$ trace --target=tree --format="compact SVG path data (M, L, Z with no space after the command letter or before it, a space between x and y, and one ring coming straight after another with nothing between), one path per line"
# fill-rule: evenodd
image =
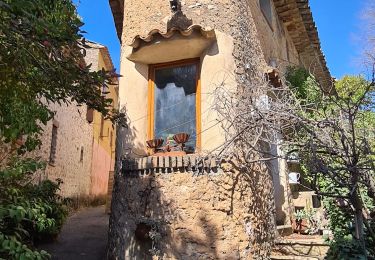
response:
M33 249L33 242L41 237L55 235L59 232L66 215L63 200L57 194L60 185L47 180L40 183L33 183L33 174L46 165L34 158L27 158L18 155L37 148L40 143L39 137L43 130L43 126L55 115L49 108L49 103L86 105L90 108L95 109L112 120L120 119L119 114L111 109L111 100L102 95L101 90L103 85L112 83L113 78L119 76L113 71L90 72L90 64L85 64L84 59L86 45L81 28L83 24L77 15L75 7L71 0L0 0L0 152L0 259L45 259L50 258L45 251L38 252ZM11 151L4 155L5 148Z
M365 234L364 225L367 229L367 234L375 238L374 233L368 219L369 214L366 208L364 196L371 196L373 206L375 201L374 163L375 147L374 139L375 133L374 92L375 88L375 81L367 81L361 77L347 77L335 83L335 89L327 95L323 95L317 84L308 86L311 94L304 100L313 99L314 103L306 102L307 106L302 111L297 111L297 127L287 144L290 152L297 151L303 164L307 167L306 172L310 176L311 186L319 195L336 198L346 201L351 208L355 221L355 237L365 249Z
M365 246L365 236L374 236L365 202L369 201L370 205L374 205L374 194L375 189L374 174L375 145L374 140L375 133L374 92L375 80L367 81L361 77L346 77L329 88L321 86L310 73L303 69L291 68L287 71L284 85L280 83L272 73L266 81L232 91L223 84L215 90L216 109L222 118L220 121L226 134L226 142L218 148L218 154L224 158L235 157L240 167L251 169L251 165L270 161L280 158L287 159L290 154L297 153L305 168L312 187L319 195L346 201L349 206L349 216L356 221L355 237L360 243L363 253ZM279 146L284 153L275 154L272 150L272 146ZM366 199L367 194L370 198Z
M48 103L68 104L74 102L79 105L87 104L89 108L93 108L107 116L111 115L111 100L101 96L101 85L111 83L112 78L117 76L114 71L109 72L103 71L89 72L90 64L84 64L85 45L84 32L80 28L83 24L77 15L75 7L70 0L59 0L55 1L43 0L1 0L0 5L0 124L1 141L8 143L16 140L22 136L26 138L23 150L33 150L39 143L38 136L42 131L42 125L53 117L53 112L49 110Z

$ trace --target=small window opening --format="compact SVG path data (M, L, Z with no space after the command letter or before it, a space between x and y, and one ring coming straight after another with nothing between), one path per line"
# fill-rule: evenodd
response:
M53 165L54 164L55 164L56 159L57 141L57 133L58 127L55 125L54 124L52 130L51 145L50 150L49 163Z
M104 130L104 122L105 120L103 115L101 115L100 130L100 137L103 137L104 133L103 134Z
M85 148L81 147L80 154L80 162L83 162L84 153L84 149Z

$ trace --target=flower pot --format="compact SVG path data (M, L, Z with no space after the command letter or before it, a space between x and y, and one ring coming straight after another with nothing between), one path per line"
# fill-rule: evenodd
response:
M306 219L300 219L302 220L294 219L292 221L292 225L293 231L299 233L297 234L305 233L308 228L308 223Z
M183 152L184 145L189 139L190 135L186 133L178 133L173 136L173 140L178 144L181 145L181 149Z
M163 144L164 140L162 139L154 139L146 141L146 143L149 149L150 148L154 150L154 152L157 152L158 148L160 148Z

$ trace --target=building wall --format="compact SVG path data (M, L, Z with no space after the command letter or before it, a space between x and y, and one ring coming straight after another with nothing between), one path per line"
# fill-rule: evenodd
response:
M103 136L100 136L101 114L95 111L93 123L89 123L86 118L87 106L78 106L74 103L67 105L50 104L50 109L56 113L54 119L48 123L44 129L41 148L33 153L35 156L39 156L48 163L51 148L52 128L54 123L57 127L57 137L56 158L55 163L47 165L45 172L41 173L40 179L47 178L53 180L60 179L64 182L61 187L61 194L66 197L95 196L107 194L109 171L114 170L114 152L116 136L110 120L105 120L103 126ZM95 71L104 68L107 70L113 69L104 62L104 55L108 55L100 50L105 47L100 45L99 47L87 49L85 60L86 64L92 64L91 70ZM117 107L117 99L118 93L115 86L110 86L108 96L114 100L114 106ZM112 146L111 143L111 133L112 135Z
M148 120L148 65L158 61L136 63L128 60L134 50L129 46L138 35L147 42L151 39L150 32L159 31L159 38L146 47L161 44L165 40L173 43L174 37L162 35L173 27L170 23L171 13L168 1L131 0L123 1L110 0L117 27L123 19L122 38L121 60L120 99L120 108L128 117L129 129L119 128L116 149L116 170L110 224L109 259L149 259L150 240L141 242L136 237L139 225L145 222L157 226L161 234L158 248L165 259L268 259L275 232L275 223L290 225L291 199L286 160L274 160L268 168L249 169L235 163L228 167L220 164L221 172L197 172L177 166L191 160L184 157L145 157L148 153L146 147ZM181 1L183 13L195 24L216 30L216 43L200 54L202 99L202 146L197 155L203 157L214 148L223 144L225 137L223 129L215 125L219 117L211 106L216 103L211 93L222 83L233 91L262 83L265 73L272 67L278 68L283 74L288 65L309 65L314 63L321 71L316 74L324 82L331 81L326 67L308 5L303 1L290 1L276 0L270 1L273 15L272 24L268 24L257 0L241 1L219 0ZM192 51L188 45L177 45L180 41L174 43L181 48L175 53L170 54L176 47L154 56L173 56L178 60L180 50L182 58ZM281 156L280 147L274 146L272 152ZM159 165L174 165L166 170Z
M48 164L44 173L42 173L41 178L47 178L53 180L60 179L64 182L61 187L61 195L68 197L74 197L84 195L88 195L90 192L91 179L90 178L92 150L92 128L86 119L86 110L85 106L77 107L76 104L65 105L51 104L50 109L56 112L54 119L46 125L42 138L42 144L41 148L32 154L39 156L48 163L51 147L52 128L54 123L58 126L57 131L56 159L54 164ZM83 159L81 162L81 149L83 149Z
M272 22L270 25L268 22L260 7L259 0L253 0L249 2L252 14L255 18L255 24L257 31L259 41L260 41L265 60L269 64L273 61L275 61L278 69L282 72L285 72L285 69L289 66L300 66L299 55L288 32L286 27L280 20L278 16L274 6L273 1L271 1L272 13Z
M136 35L146 35L152 30L166 31L170 11L168 1L125 0L124 24L122 42L120 92L120 109L125 110L129 119L129 129L119 128L116 147L117 169L112 202L112 212L110 222L109 259L149 259L149 245L137 242L135 238L136 227L145 218L152 221L160 222L163 235L160 242L162 253L166 259L240 259L268 259L275 231L275 217L272 175L266 168L247 169L247 174L239 173L240 166L233 165L227 168L223 165L223 170L216 175L204 174L198 178L192 171L181 171L172 167L171 174L151 172L149 177L130 177L126 171L121 172L124 166L123 157L138 157L146 154L145 143L147 136L147 108L148 68L147 64L133 63L126 58L132 50L128 45ZM248 86L262 82L268 65L260 42L257 35L256 20L247 1L235 1L223 0L217 1L201 0L198 5L194 0L185 0L182 8L185 15L196 24L214 29L217 37L216 44L207 49L201 56L201 83L202 93L208 93L224 80L227 87L235 89L239 86ZM202 154L223 143L222 129L218 126L208 130L202 137ZM218 117L214 111L209 109L207 114L203 114L215 101L211 96L202 94L202 129L208 129ZM180 48L185 52L189 50Z
M151 248L149 239L142 240L135 236L138 227L143 223L156 226L156 230L162 237L156 247L161 253L164 259L251 259L255 256L265 256L270 249L269 236L273 226L273 222L266 222L262 229L257 223L259 214L264 216L269 212L273 212L272 204L264 203L268 200L267 193L271 188L268 176L264 174L264 169L253 169L251 175L247 176L235 170L231 164L221 164L221 171L195 175L192 171L174 170L172 174L157 173L149 175L135 176L125 172L126 178L116 175L116 194L121 194L122 198L113 199L110 232L109 259L151 259L149 252ZM113 225L114 218L118 222Z
M201 96L201 137L202 143L199 152L208 152L213 150L221 143L225 142L225 133L220 124L217 124L218 115L215 109L215 90L218 86L223 85L229 90L235 90L236 83L234 73L236 66L232 55L233 49L233 38L222 32L216 30L216 41L199 57L201 70L200 74ZM134 63L126 59L122 59L121 73L123 76L120 80L120 107L126 107L126 111L129 121L129 127L125 131L126 133L122 139L122 151L134 157L141 155L146 155L149 151L146 146L146 141L149 139L148 134L148 106L147 102L148 98L148 84L149 66L146 64ZM127 55L133 50L125 45L123 55ZM186 50L184 54L190 51Z
M114 170L114 158L116 135L116 130L111 121L107 119L103 118L102 114L94 110L93 121L92 123L93 127L92 159L93 157L91 172L92 170L91 181L91 194L95 196L107 194L108 188L109 172ZM95 69L100 70L103 68L107 71L112 69L109 65L105 63L104 58L105 54L102 49L94 49L97 61ZM113 85L109 85L109 88L104 91L109 92L106 97L112 99L114 108L117 108L118 98L118 93L117 86Z

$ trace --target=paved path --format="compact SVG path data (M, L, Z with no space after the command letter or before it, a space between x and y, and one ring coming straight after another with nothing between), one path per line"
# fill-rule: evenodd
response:
M84 209L69 217L62 230L56 242L42 245L41 248L52 254L52 259L57 260L104 260L106 253L108 222L108 216L104 211L105 209L104 206Z

